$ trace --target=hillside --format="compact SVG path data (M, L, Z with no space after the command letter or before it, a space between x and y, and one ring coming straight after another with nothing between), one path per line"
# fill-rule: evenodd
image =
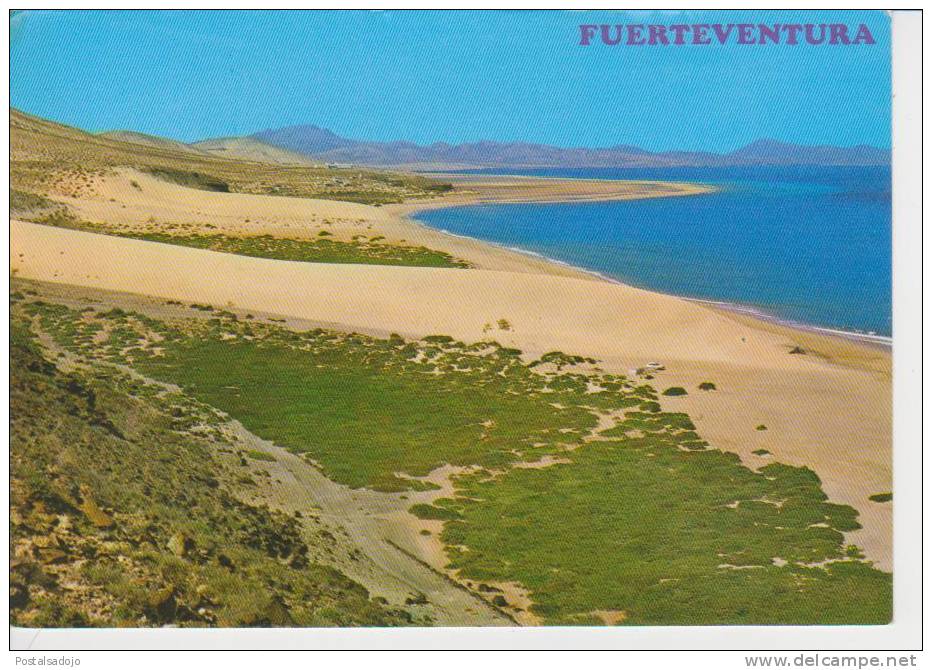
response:
M116 130L99 133L98 136L117 141L146 146L161 149L188 153L201 154L206 153L196 148L182 142L161 137L138 132L126 130Z
M319 164L305 155L265 143L253 137L233 137L219 138L188 144L175 140L133 131L120 130L99 133L98 136L118 141L204 156L216 156L230 159L264 163L307 166L318 166Z
M268 162L254 162L206 153L179 143L136 133L119 132L115 138L111 134L97 135L11 110L10 133L11 185L14 202L32 202L35 206L44 198L79 194L89 189L92 175L123 167L131 168L192 187L235 192L350 201L372 204L384 204L432 196L447 189L446 185L423 177L366 170L339 170L307 165L286 165ZM279 156L284 152L269 149ZM242 146L255 146L254 142Z
M222 415L140 375L95 361L68 367L69 356L41 347L29 306L22 308L23 293L10 296L16 312L11 333L11 392L13 453L11 460L11 620L15 625L37 627L134 626L394 626L412 623L412 613L371 598L366 589L334 567L322 563L330 553L346 550L324 524L271 509L250 499L263 470L247 464L267 465L226 433Z

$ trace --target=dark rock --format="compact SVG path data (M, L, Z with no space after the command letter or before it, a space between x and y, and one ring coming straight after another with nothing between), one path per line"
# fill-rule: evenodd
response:
M156 620L166 622L173 620L177 610L177 604L174 592L174 587L169 585L150 594L148 604Z
M419 593L406 599L405 602L406 605L423 605L428 604L429 601L425 594Z
M11 583L9 587L10 601L10 609L17 609L25 607L30 600L28 590L24 585Z

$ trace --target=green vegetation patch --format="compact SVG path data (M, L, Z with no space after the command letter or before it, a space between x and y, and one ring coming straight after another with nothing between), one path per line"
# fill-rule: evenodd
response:
M377 243L360 239L341 241L322 238L311 240L299 240L279 238L268 235L239 237L220 234L177 234L121 229L80 220L64 208L59 208L32 219L38 223L97 233L261 258L306 262L467 268L471 265L444 252L433 250L426 247Z
M14 307L60 346L81 356L128 365L155 379L178 385L189 397L230 414L258 436L313 458L331 478L351 486L400 491L425 486L419 479L441 465L478 466L455 479L455 496L410 509L415 516L444 522L442 536L452 566L463 578L478 582L515 582L530 592L532 612L550 624L590 622L597 611L624 612L626 624L729 624L886 623L891 619L891 579L845 545L843 533L859 528L854 508L828 503L817 476L811 470L772 463L755 472L742 465L737 455L710 448L686 413L663 412L653 387L628 378L580 368L589 361L555 352L526 364L518 352L488 341L468 345L440 335L413 342L394 335L387 339L317 330L298 332L216 311L169 325L128 311L76 310L31 299ZM558 456L557 462L543 467L514 467L539 463L544 456ZM600 429L600 416L620 417L612 428Z
M682 387L670 387L663 391L663 396L682 396L687 395L687 391Z
M590 394L587 376L571 372L539 374L523 363L518 352L491 342L468 345L453 341L408 342L398 337L388 340L316 330L299 333L213 311L212 316L172 327L144 316L118 310L78 313L65 307L38 301L23 306L60 345L94 358L133 366L153 378L181 386L187 393L239 419L252 433L315 459L331 478L351 486L393 490L433 488L430 483L414 480L445 464L499 468L521 461L533 461L578 445L599 425L595 410L608 411L622 403L635 404L656 397L647 389L630 385L623 377L606 376L602 381L604 391Z
M535 604L530 609L548 624L585 623L587 613L604 610L625 612L624 623L653 625L889 623L891 615L891 576L848 556L842 532L858 528L855 509L826 502L817 476L808 469L772 464L756 472L743 467L735 455L715 450L696 451L677 449L676 440L667 435L593 443L568 455L572 462L539 469L514 469L497 478L471 476L460 479L458 504L448 506L463 518L446 522L442 536L453 566L464 578L486 581L516 581L529 590Z
M880 503L888 502L892 501L893 497L892 493L886 492L888 493L880 493L869 496L869 500Z
M447 253L433 250L420 246L410 246L375 243L358 240L349 242L326 239L304 240L281 239L266 235L260 236L236 237L219 234L213 235L177 235L161 233L128 233L120 235L145 240L255 257L304 262L388 265L434 267L471 267L468 263L455 259Z
M421 519L428 520L451 520L460 518L458 513L444 506L424 504L417 504L408 509L411 513Z

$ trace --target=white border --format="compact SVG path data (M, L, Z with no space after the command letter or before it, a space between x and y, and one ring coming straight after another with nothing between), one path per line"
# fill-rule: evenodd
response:
M86 649L643 649L825 649L917 649L921 644L921 548L919 538L922 472L919 466L921 357L920 322L922 293L917 281L922 265L920 176L921 140L921 14L896 12L893 18L893 68L894 348L894 399L895 554L894 563L895 623L879 627L682 627L582 628L308 629L255 629L11 630L12 648L73 650ZM123 667L128 660L122 655L80 654L82 658L94 657L94 667ZM340 3L341 8L369 8L390 3L349 1ZM722 667L717 660L689 658L688 665L698 667ZM129 662L151 668L159 660L136 656ZM568 8L566 2L540 1L534 7ZM258 658L240 654L232 665L253 664ZM75 8L75 3L52 1L41 6ZM609 8L612 4L599 0L591 0L584 6ZM4 346L8 347L9 322L3 315ZM101 8L120 8L118 3L106 1L94 3ZM414 8L429 8L428 3L397 3ZM474 8L499 8L488 2L476 2ZM6 406L2 430L7 430L10 409ZM728 3L708 2L705 7L728 7ZM807 3L796 3L786 8L807 8ZM839 4L838 10L854 3L824 3L820 5ZM8 378L8 353L2 360ZM170 1L161 7L182 6ZM8 140L8 127L0 128ZM8 491L3 491L4 501L8 502ZM229 9L241 3L226 3Z

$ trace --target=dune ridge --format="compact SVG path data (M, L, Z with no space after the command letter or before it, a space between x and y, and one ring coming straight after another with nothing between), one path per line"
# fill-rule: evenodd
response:
M850 536L880 568L891 568L890 506L868 502L867 496L890 489L890 400L889 353L809 332L806 342L819 354L791 355L798 332L743 319L685 300L604 281L580 271L478 242L448 236L402 218L398 212L356 204L279 198L271 196L195 192L173 184L141 182L142 190L125 188L126 175L101 186L99 198L70 202L80 214L119 225L131 225L143 214L239 228L243 235L270 228L293 234L316 234L307 216L327 212L336 235L347 235L361 228L453 252L474 262L475 270L302 263L246 257L13 221L11 259L15 275L31 279L272 313L334 328L387 335L391 330L412 338L444 333L466 341L493 339L534 356L554 349L598 357L605 369L626 372L654 361L667 367L654 383L659 387L682 385L691 391L686 397L663 399L667 407L689 412L703 435L716 447L736 452L752 466L764 465L768 458L752 453L764 448L776 460L815 469L831 499L858 508L864 528ZM695 390L702 381L713 381L720 389L712 394Z

